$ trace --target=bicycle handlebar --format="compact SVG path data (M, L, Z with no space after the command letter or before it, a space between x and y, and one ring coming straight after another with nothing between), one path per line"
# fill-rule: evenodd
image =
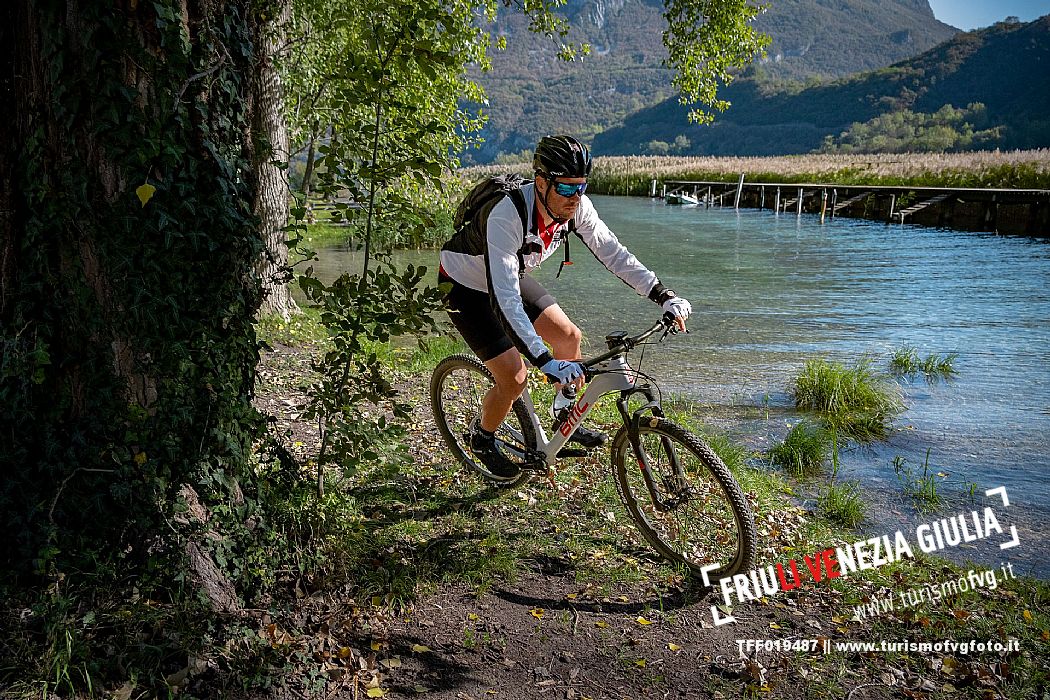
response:
M678 332L675 316L667 311L655 324L638 335L629 337L624 334L614 334L607 336L606 340L610 347L609 351L594 357L582 360L580 364L586 368L592 367L633 348L661 330L673 334Z

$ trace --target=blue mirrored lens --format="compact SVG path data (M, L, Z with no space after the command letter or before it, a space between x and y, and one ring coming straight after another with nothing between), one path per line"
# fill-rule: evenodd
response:
M570 197L575 195L584 193L587 188L587 183L572 184L568 183L556 182L554 185L556 192L563 197Z

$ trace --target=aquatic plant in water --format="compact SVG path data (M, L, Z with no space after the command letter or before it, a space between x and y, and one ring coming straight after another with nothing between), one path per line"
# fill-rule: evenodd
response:
M817 411L828 426L845 436L862 442L882 438L888 433L892 421L904 408L900 390L892 383L877 375L868 359L863 359L850 368L840 363L820 359L807 361L801 374L796 378L793 392L797 407Z

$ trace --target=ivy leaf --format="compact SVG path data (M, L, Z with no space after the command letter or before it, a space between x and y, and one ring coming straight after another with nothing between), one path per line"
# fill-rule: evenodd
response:
M157 188L147 183L145 183L136 188L135 192L143 208L148 203L156 191Z

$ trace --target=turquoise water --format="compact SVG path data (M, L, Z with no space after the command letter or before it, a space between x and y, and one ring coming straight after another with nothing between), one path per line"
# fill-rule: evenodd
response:
M704 421L731 433L736 440L760 451L781 438L799 417L792 407L789 387L806 359L821 357L851 363L867 355L883 370L894 350L907 343L922 355L956 353L957 379L931 384L920 378L901 383L908 407L888 442L843 451L840 478L858 480L869 504L866 530L876 534L913 531L916 524L993 504L1002 525L1018 524L1021 545L1003 552L998 537L943 554L991 565L1010 560L1019 571L1050 577L1046 543L1050 528L1050 456L1050 245L1043 240L839 219L821 225L817 216L778 215L765 211L673 207L641 199L594 197L598 212L631 250L695 308L688 333L647 351L644 366L664 388L694 400ZM577 241L573 248L574 265L555 280L560 253L536 273L585 333L593 352L609 330L639 331L658 316L658 309L611 276ZM938 514L921 515L905 499L892 461L898 456L921 475L926 458L948 503ZM1006 486L1011 507L983 496L984 489ZM332 251L322 256L337 269L353 263L343 254ZM435 252L407 253L410 260L434 265Z

